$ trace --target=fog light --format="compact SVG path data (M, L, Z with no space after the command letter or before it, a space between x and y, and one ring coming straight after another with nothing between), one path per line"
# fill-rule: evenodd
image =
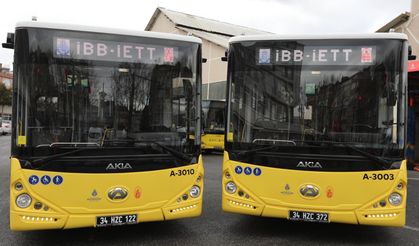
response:
M34 205L34 209L38 210L42 208L42 203L40 202L36 202Z
M225 187L226 191L231 194L235 193L237 188L234 182L228 182Z
M21 194L17 196L16 201L16 205L20 208L25 208L29 207L32 201L31 197L28 194L24 193L25 194Z
M240 190L239 189L238 194L240 197L244 196L244 192Z
M23 189L23 185L19 182L15 184L15 188L17 191L21 191Z
M189 192L189 195L193 198L197 198L200 194L200 187L195 185L193 186L192 187Z
M389 197L388 200L391 205L396 206L400 205L402 202L402 196L400 194L396 193L392 193Z
M226 172L225 175L226 178L229 179L231 178L231 176L229 172Z
M381 200L379 203L381 207L385 207L386 205L386 201L385 200Z
M183 194L182 197L183 200L187 200L188 199L188 195L187 194Z

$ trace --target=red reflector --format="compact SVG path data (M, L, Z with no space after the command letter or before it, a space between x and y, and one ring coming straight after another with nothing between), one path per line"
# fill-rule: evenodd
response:
M419 71L419 62L418 60L414 60L412 61L408 61L408 72L415 72Z
M410 96L408 106L411 107L413 107L415 102L414 103L414 99L415 98L411 97Z

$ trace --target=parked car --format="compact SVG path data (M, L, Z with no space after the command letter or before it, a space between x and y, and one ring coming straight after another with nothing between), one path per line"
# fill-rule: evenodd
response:
M7 120L2 120L1 127L1 131L2 135L11 134L11 121Z

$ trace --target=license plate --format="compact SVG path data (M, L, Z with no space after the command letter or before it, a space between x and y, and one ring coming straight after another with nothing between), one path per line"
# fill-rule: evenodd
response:
M328 213L312 212L296 211L290 210L289 212L288 219L291 220L301 221L314 222L329 223L329 215Z
M137 224L137 214L129 214L128 215L124 215L104 216L97 216L96 219L96 227L113 226L122 225L133 224Z

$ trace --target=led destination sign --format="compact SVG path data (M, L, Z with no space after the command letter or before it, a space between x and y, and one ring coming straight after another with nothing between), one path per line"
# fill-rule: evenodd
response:
M376 46L349 46L343 47L339 46L306 46L301 49L283 49L261 48L257 48L256 57L256 63L259 65L371 65L375 63L376 55Z
M173 64L178 56L178 48L173 47L145 44L107 41L99 40L75 39L71 38L55 37L53 43L54 52L53 53L54 58L73 59L85 60L108 61L155 64Z

